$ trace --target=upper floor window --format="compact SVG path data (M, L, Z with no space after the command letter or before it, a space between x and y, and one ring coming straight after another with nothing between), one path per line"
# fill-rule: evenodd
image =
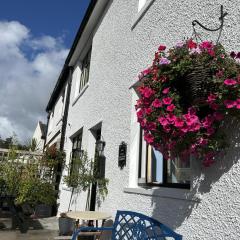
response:
M149 0L139 0L138 7L138 12L142 11L141 10L147 2Z
M81 74L80 78L79 91L80 93L81 91L85 86L88 82L89 78L90 62L91 56L91 47L90 49L87 53L82 62Z
M143 133L142 128L140 133L139 161L139 174L138 172L139 183L151 185L156 185L168 187L185 188L190 188L190 175L191 171L190 164L190 157L184 160L180 160L179 158L175 158L167 160L168 159L164 159L162 154L144 141Z

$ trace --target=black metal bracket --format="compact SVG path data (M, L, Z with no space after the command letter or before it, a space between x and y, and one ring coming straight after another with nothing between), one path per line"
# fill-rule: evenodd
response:
M220 26L214 29L209 28L205 26L202 24L197 20L192 21L193 30L193 34L195 34L196 40L198 37L201 41L201 39L200 35L196 33L195 27L197 24L205 30L208 31L212 32L219 31L219 33L216 43L218 43L221 36L222 31L223 29L224 23L224 19L228 13L223 11L223 5L221 5L219 21L220 21Z
M214 29L209 29L211 28L206 27L197 20L194 20L192 23L192 24L194 28L196 24L197 24L203 28L204 29L208 31L212 31L211 32L217 31L222 29L224 24L224 19L228 13L227 12L223 12L223 5L221 5L221 11L220 9L221 13L219 14L221 14L219 18L220 23L221 23L219 27Z

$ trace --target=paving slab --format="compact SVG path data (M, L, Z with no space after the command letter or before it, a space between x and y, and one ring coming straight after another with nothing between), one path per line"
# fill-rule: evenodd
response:
M11 229L11 219L9 218L0 218L0 240L52 240L55 238L54 237L58 236L58 220L56 217L36 219L28 220L29 228L29 230L25 233L21 233L18 229L14 230Z

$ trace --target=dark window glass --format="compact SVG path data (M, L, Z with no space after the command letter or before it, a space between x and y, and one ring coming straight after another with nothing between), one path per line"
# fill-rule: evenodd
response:
M80 79L79 92L81 92L81 91L88 82L89 78L90 63L91 55L91 47L90 49L86 55L82 62L81 74Z
M70 175L74 180L74 176L77 176L79 172L79 160L77 160L81 157L82 153L82 129L81 131L77 136L72 139L72 153L71 160L70 171ZM70 184L73 187L75 187L74 184L75 186L74 182Z

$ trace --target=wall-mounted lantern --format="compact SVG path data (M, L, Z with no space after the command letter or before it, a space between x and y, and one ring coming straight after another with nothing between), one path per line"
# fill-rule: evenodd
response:
M125 165L126 167L126 160L127 148L127 144L125 142L121 142L121 144L119 146L118 162L118 165L122 170Z
M96 142L96 148L99 155L100 156L104 156L104 149L106 144L105 141L99 140Z
M96 149L98 153L97 158L98 158L97 161L97 173L99 179L100 177L100 179L105 177L105 169L106 159L104 155L104 149L106 144L105 141L99 140L96 143Z

